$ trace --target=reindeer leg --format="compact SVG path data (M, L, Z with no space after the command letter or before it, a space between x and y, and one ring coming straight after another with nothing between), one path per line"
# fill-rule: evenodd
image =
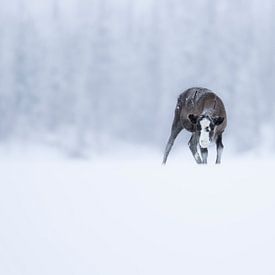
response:
M202 161L197 149L198 143L198 139L195 133L193 133L188 143L190 149L196 162L199 164L203 163L202 162Z
M202 158L203 160L203 164L207 164L208 153L208 149L206 148L204 148L200 147Z
M166 146L164 155L162 164L165 165L169 154L172 147L176 138L180 132L183 128L180 121L180 117L177 109L176 108L174 120L172 126L171 133L168 142Z
M165 165L169 154L176 138L177 136L183 128L178 126L179 127L172 128L170 137L169 138L168 142L166 146L164 155L163 160L163 164Z
M223 147L222 138L222 134L220 134L217 138L216 143L217 153L216 164L220 164L221 162L221 158L224 146Z

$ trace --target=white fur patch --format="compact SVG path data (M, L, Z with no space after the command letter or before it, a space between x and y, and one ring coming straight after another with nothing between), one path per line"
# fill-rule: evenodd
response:
M200 146L203 148L207 148L210 144L211 143L210 141L210 137L209 134L211 133L206 130L210 125L210 121L206 118L203 118L200 122L201 127L201 131L199 141Z

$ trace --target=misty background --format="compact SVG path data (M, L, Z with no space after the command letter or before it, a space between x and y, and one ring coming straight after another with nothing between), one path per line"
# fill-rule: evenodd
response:
M110 275L202 275L266 275L275 274L275 220L271 218L275 212L274 158L275 149L275 0L44 0L0 0L0 271L2 275L58 275L63 274ZM207 87L221 96L227 110L228 125L224 135L223 165L214 165L215 154L209 153L209 165L196 165L187 145L191 133L182 132L177 139L165 168L161 166L162 154L169 136L178 94L193 86Z
M48 145L74 156L81 156L88 150L95 152L111 152L117 145L146 146L162 151L169 136L177 96L187 88L195 86L206 87L216 92L224 101L228 114L228 125L224 139L225 146L242 153L256 150L274 150L275 118L274 98L275 74L275 5L273 0L240 0L236 1L216 0L144 0L140 1L118 0L19 0L8 1L0 0L0 142L2 146L19 143ZM182 142L183 147L190 136L185 134L186 141Z

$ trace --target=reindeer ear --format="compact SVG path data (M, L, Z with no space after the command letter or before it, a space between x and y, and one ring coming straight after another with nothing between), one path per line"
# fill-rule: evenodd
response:
M217 116L218 117L214 117L213 120L213 121L215 125L219 125L223 123L224 119L225 118L221 117Z
M188 117L192 124L196 124L198 119L198 116L194 115L195 114L190 114Z

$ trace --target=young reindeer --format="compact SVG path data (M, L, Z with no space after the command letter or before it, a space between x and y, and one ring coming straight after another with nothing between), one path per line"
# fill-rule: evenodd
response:
M187 90L180 95L178 99L171 131L171 134L166 147L163 160L163 164L165 165L170 151L178 134L179 134L183 128L192 133L191 139L190 139L188 144L196 162L199 164L207 164L208 150L207 149L211 142L215 142L217 150L216 164L220 164L223 148L222 135L226 127L227 121L225 108L221 99L213 92L205 88L199 88L195 87ZM200 154L198 151L199 147Z

